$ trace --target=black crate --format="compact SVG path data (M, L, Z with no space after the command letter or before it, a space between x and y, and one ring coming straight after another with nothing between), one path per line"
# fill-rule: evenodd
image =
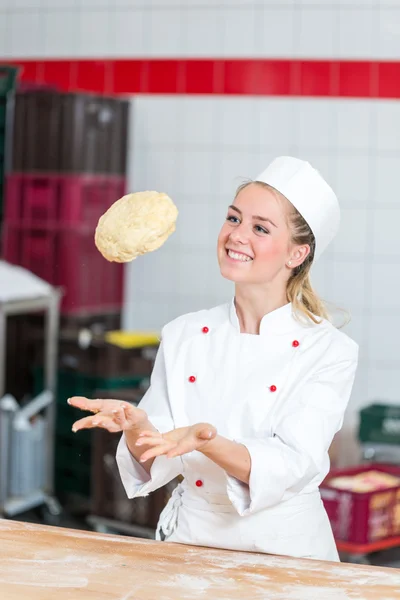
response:
M30 90L23 92L19 91L16 95L14 125L12 171L26 173L46 172L121 175L126 173L128 123L129 115L129 101L89 94L70 94L44 90Z
M161 512L167 503L175 487L179 482L178 478L145 497L140 497L133 500L128 499L121 480L115 458L118 444L121 434L112 434L104 430L96 429L93 433L92 474L92 514L104 518L113 519L130 524L134 524L155 529Z
M60 128L62 121L62 96L56 92L38 90L25 92L17 92L15 96L12 153L12 172L59 172L61 151L60 142Z
M63 95L63 124L61 146L61 170L68 172L87 172L94 173L125 174L126 169L128 111L128 102L104 97L74 94L76 95Z

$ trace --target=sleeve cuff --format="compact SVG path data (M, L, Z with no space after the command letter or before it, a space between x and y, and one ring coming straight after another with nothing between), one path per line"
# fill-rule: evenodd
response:
M276 448L274 443L269 441L238 439L236 442L245 446L249 452L251 457L251 467L249 484L244 483L234 477L226 474L227 482L227 494L234 508L240 516L245 516L270 507L278 503L282 498L285 488L285 466L278 448ZM265 462L267 455L273 468L267 469Z
M153 491L162 487L168 483L180 474L182 470L182 462L180 457L169 459L165 456L161 456L156 458L153 463L149 474L138 461L136 461L129 451L123 434L117 449L116 459L122 482L126 491L128 498L132 499L138 497L146 496Z
M227 493L230 501L237 512L240 516L245 516L251 512L251 504L250 489L248 485L233 477L226 473L227 483Z

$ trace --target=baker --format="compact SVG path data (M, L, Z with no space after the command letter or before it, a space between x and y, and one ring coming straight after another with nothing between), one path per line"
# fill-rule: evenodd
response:
M157 539L181 543L335 561L339 560L330 524L320 497L319 486L329 470L328 450L335 434L340 430L351 392L358 359L358 346L328 320L327 310L310 285L310 268L337 234L341 213L335 194L316 169L307 162L291 157L278 157L256 179L239 187L218 237L217 252L221 275L236 285L232 301L212 309L186 314L165 325L149 388L138 408L113 400L69 399L71 405L97 413L75 422L74 430L100 426L113 432L123 432L117 452L118 468L129 499L145 496L182 474L183 480L174 491L158 522Z

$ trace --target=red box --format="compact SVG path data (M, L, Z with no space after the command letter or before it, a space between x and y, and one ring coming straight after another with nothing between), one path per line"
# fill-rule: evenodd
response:
M361 466L331 471L320 488L322 499L333 529L334 536L337 542L346 542L354 544L367 544L400 536L400 485L381 490L362 493L339 489L329 484L333 477L355 475L369 471L379 471L400 477L400 467L376 463L372 463Z
M7 224L30 227L53 228L57 225L69 226L84 225L93 229L97 224L99 217L118 199L125 194L126 182L125 178L118 176L85 175L79 176L41 175L11 174L6 177L5 200L5 220Z
M99 217L108 209L110 205L125 193L125 181L122 177L98 176L42 176L12 175L7 178L6 199L6 213L3 234L3 255L5 260L24 267L53 285L62 287L65 293L60 311L65 315L79 315L119 311L122 305L123 285L123 265L106 261L95 247L94 234Z
M65 291L60 312L66 315L78 315L113 312L121 309L122 303L123 275L123 265L106 261L95 247L94 240L94 231L67 229L26 229L22 227L7 225L4 232L4 258L11 263L22 266L53 285L62 287Z

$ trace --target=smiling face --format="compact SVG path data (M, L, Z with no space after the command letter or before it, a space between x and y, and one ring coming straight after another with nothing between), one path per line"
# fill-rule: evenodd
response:
M291 236L284 204L273 190L261 185L252 183L239 191L233 203L228 209L226 220L219 234L217 251L220 269L222 276L238 284L270 284L275 283L285 287L291 272L287 265L295 250L291 241Z

